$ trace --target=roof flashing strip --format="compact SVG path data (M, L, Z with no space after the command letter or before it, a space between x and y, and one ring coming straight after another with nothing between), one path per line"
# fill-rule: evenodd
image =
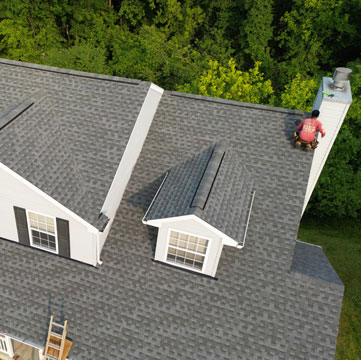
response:
M221 141L215 145L214 149L205 170L203 174L200 182L196 191L192 202L190 207L197 207L204 210L205 206L214 183L216 178L223 159L225 154L225 143Z
M1 113L0 114L0 130L1 130L11 123L14 120L34 104L34 100L26 99L13 107Z
M251 198L250 203L248 210L247 220L244 235L242 241L237 247L239 248L243 248L245 244L245 242L247 235L249 224L251 214L253 206L254 200L254 199L256 192L254 189L251 194Z

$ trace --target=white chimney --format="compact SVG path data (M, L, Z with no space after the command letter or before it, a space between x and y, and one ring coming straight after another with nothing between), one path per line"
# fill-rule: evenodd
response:
M352 70L346 68L340 67L335 70L332 78L328 78L324 77L315 100L312 110L320 110L320 115L318 119L322 123L326 136L322 138L319 135L319 144L314 153L310 174L307 186L306 194L303 209L304 212L325 163L341 126L352 101L351 89L349 80Z

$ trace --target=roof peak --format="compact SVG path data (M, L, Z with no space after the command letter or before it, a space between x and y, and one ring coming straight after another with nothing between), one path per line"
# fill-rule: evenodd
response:
M192 202L190 207L196 207L203 210L206 204L214 183L223 160L226 149L226 141L221 141L216 143L213 149L213 151L208 161L207 165L200 181Z

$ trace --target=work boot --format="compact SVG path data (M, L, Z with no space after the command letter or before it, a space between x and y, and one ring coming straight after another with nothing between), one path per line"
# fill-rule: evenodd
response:
M312 146L309 142L307 145L306 143L305 149L306 151L310 151L312 148Z
M296 141L295 143L295 147L298 149L302 148L301 147L301 142L300 141Z

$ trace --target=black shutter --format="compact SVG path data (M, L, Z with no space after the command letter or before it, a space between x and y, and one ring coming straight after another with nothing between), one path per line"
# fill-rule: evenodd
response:
M28 229L26 211L25 209L14 206L15 217L16 221L17 228L19 241L22 245L30 246L29 232Z
M69 222L66 220L58 218L56 218L58 240L58 243L59 255L69 258L70 258L70 246L69 227Z

